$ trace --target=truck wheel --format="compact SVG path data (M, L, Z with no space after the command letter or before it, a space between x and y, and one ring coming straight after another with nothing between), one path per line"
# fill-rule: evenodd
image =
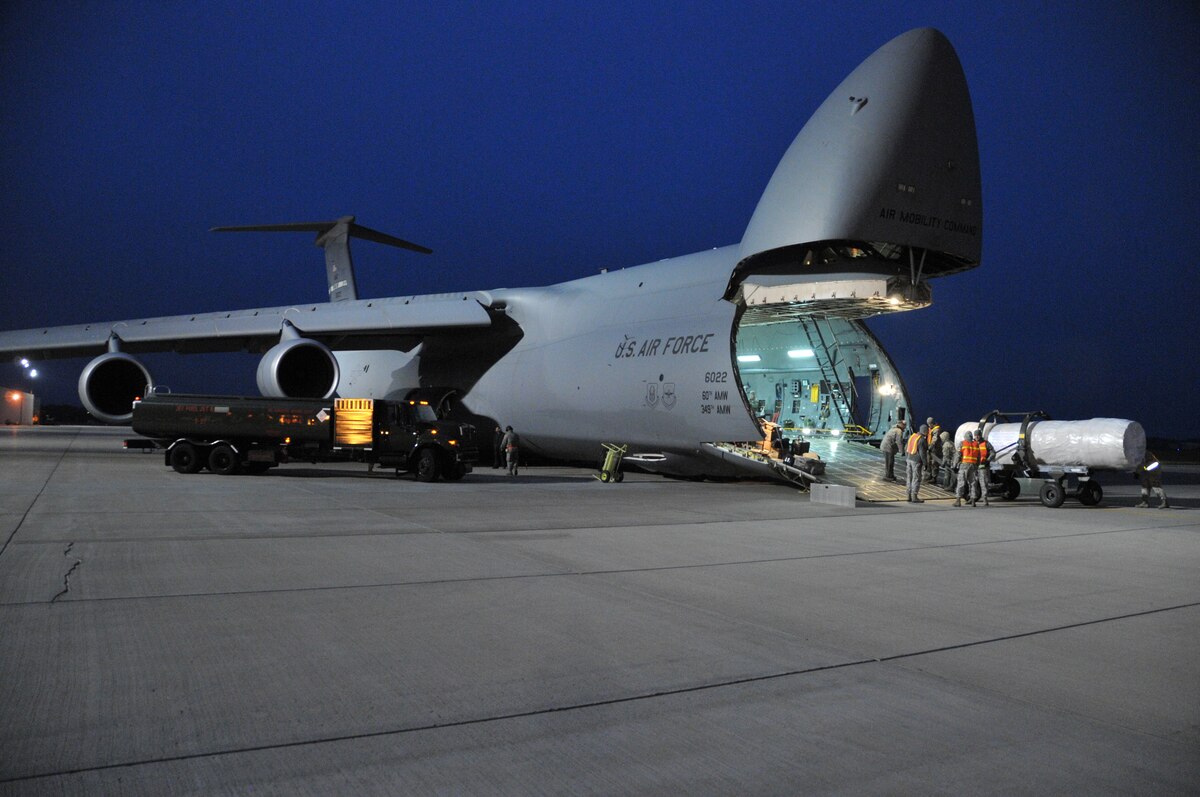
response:
M170 464L175 471L182 474L193 474L198 472L203 465L199 452L193 444L185 442L174 445L170 452Z
M1057 482L1050 481L1043 484L1040 490L1040 498L1042 503L1049 508L1057 508L1061 506L1065 499L1065 492L1062 486Z
M1020 494L1020 484L1015 478L1009 477L1003 484L1003 488L1002 497L1006 500L1015 500Z
M433 482L438 478L439 468L437 455L434 449L430 448L422 449L417 460L416 477L418 481L427 482Z
M1104 494L1101 485L1093 481L1089 480L1080 482L1078 492L1078 498L1081 503L1087 506L1094 506L1100 503Z
M209 470L218 475L231 475L238 472L240 463L238 454L232 447L226 444L221 444L214 447L209 454L208 462Z

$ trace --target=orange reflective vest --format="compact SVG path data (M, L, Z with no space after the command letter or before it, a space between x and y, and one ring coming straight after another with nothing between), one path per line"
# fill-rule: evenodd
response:
M986 462L989 454L989 449L987 440L976 442L978 462L982 463Z
M933 425L930 429L927 436L927 442L931 447L939 436L941 429L940 425Z
M918 453L919 443L923 440L923 436L919 432L911 434L906 446L906 453L909 455L915 455Z
M979 464L980 451L977 443L973 440L964 440L961 445L960 449L961 453L961 460L963 464Z

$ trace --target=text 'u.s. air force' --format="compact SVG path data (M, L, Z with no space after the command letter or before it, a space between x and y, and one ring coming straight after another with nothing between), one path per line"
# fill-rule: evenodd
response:
M659 357L708 352L711 339L716 333L709 333L699 335L673 336L665 339L659 338L640 340L626 335L617 347L614 358L619 359L639 357Z

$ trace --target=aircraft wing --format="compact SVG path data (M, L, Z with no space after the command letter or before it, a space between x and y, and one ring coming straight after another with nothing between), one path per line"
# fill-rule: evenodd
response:
M350 340L378 335L417 335L436 330L490 326L492 318L474 294L442 295L321 303L106 322L0 332L0 354L19 355L35 359L84 356L108 351L110 338L117 336L121 351L137 353L158 351L209 352L263 349L278 342L281 331L288 323L303 336L338 346Z

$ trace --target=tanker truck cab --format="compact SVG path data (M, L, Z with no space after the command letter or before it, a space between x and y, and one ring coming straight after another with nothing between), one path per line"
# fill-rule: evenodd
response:
M414 400L387 402L368 399L338 399L336 408L339 424L344 419L353 424L353 410L344 409L342 405L361 404L372 416L375 429L372 438L377 448L367 459L374 464L413 472L420 481L433 481L437 479L457 480L470 471L477 455L473 426L440 419L428 401ZM372 404L378 407L372 411Z

